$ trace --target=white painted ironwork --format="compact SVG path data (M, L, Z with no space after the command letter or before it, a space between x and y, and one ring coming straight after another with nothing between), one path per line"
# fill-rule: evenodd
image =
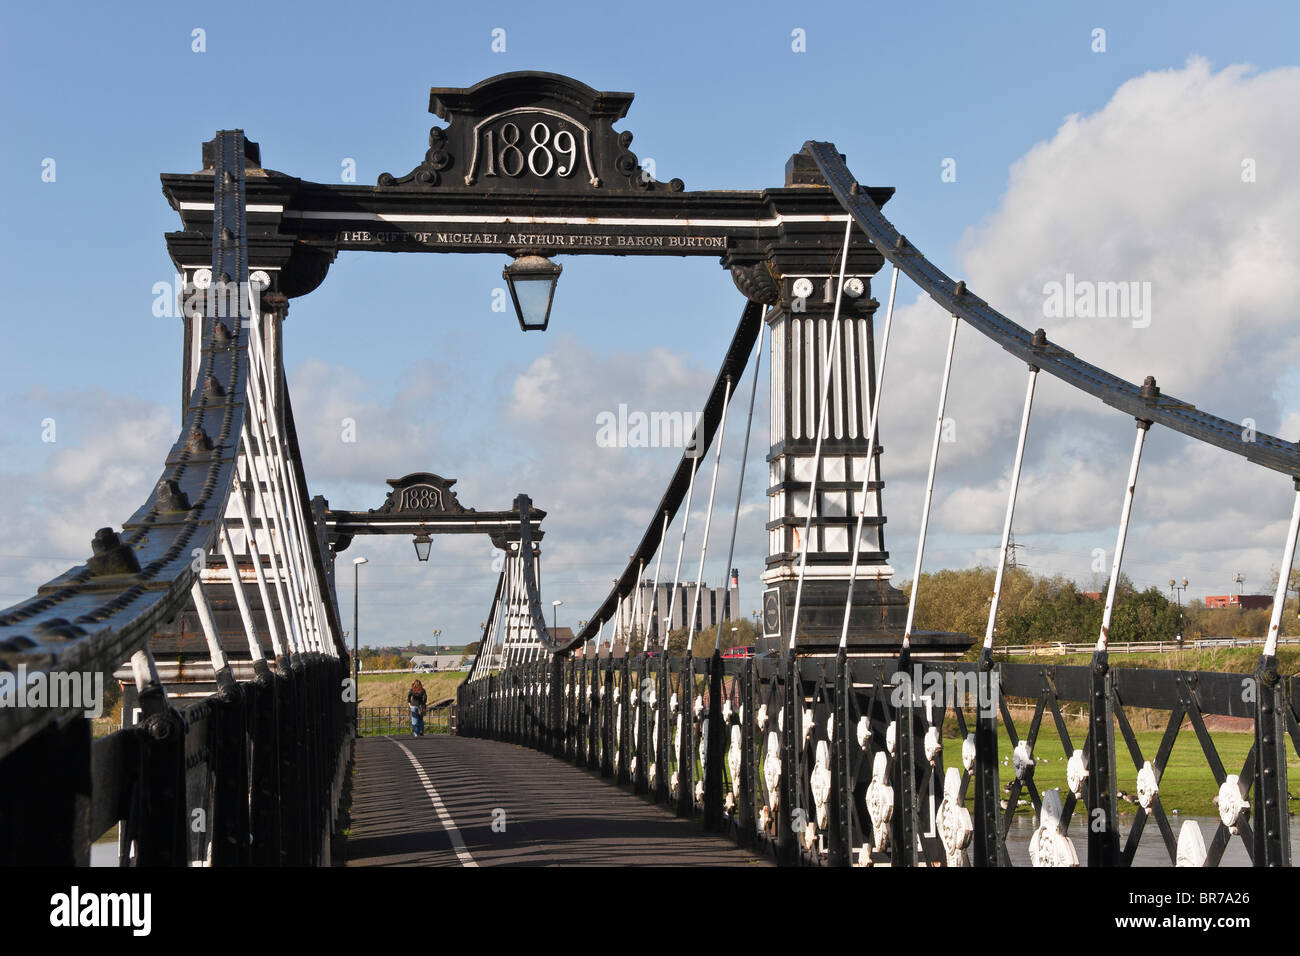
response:
M1298 488L1284 548L1282 561L1270 619L1270 623L1262 656L1276 656L1282 615L1289 586L1297 539L1297 535L1300 531L1300 488Z
M1008 500L993 591L983 644L983 648L992 651L997 613L999 607L1016 502L1036 381L1039 370L1034 366L1030 366L1017 447L1010 477Z
M957 316L953 315L941 384L936 422L929 465L926 490L916 552L915 566L902 645L904 649L909 648L914 621L929 518L931 509L937 462L942 435L956 336L959 320Z
M1149 426L1148 422L1139 420L1137 424L1137 432L1127 481L1109 582L1101 627L1096 646L1097 652L1106 651L1128 526L1131 513L1143 444Z
M713 509L720 466L721 453L724 439L728 407L731 395L731 377L725 379L723 401L718 429L714 439L715 445L715 459L706 514L704 530L701 542L700 555L696 584L690 617L686 652L689 657L693 648L693 642L696 631L696 619L699 612L700 600ZM714 646L721 647L721 632L722 624L720 620ZM728 582L730 571L729 567L726 571Z

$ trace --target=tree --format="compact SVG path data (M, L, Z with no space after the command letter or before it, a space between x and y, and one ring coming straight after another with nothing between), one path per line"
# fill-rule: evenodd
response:
M756 625L752 620L741 618L721 622L723 632L722 649L738 646L753 646L758 636ZM712 626L696 632L692 649L692 655L697 658L711 656L717 640L718 626ZM668 655L678 657L684 656L689 634L689 628L683 627L670 632L668 640ZM734 633L730 630L733 626L737 629Z

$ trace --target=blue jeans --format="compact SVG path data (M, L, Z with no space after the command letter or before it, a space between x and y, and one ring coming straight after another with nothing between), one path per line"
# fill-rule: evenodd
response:
M415 736L419 736L423 735L424 727L424 719L420 712L420 708L415 705L410 705L412 731Z

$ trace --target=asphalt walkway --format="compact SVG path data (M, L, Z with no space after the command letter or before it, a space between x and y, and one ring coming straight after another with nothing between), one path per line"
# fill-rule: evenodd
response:
M358 740L350 837L347 842L348 866L767 866L766 858L736 847L728 838L702 831L697 823L677 818L667 809L602 780L599 775L530 749L476 738L430 735L422 737L369 737Z

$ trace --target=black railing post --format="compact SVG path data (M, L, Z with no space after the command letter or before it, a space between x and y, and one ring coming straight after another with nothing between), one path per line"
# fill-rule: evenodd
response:
M604 727L604 709L612 705L612 701L607 701L604 695L604 675L601 671L601 652L597 651L597 656L591 664L590 678L591 688L591 708L588 718L588 738L591 742L586 766L589 770L602 771L601 743Z
M213 797L212 843L212 865L217 866L240 866L249 863L249 845L250 833L247 734L244 690L227 671L218 675L220 687L212 702L211 719L214 737L212 751L215 766Z
M737 823L737 843L744 848L754 847L756 841L755 799L757 766L755 731L755 716L757 712L757 703L754 692L754 678L755 658L743 659L739 673L740 687L739 699L741 703L738 716L741 730L741 746L740 781L735 812Z
M279 866L279 725L276 718L276 679L264 660L255 666L252 682L247 686L249 739L252 746L249 774L250 802L247 813L251 831L250 863L256 866Z
M704 771L704 827L717 832L723 830L723 770L725 758L726 736L722 713L723 675L723 663L719 647L716 645L709 662L709 691L707 744Z
M297 698L299 690L298 674L288 657L280 657L275 684L276 689L279 739L280 798L291 810L281 816L280 860L282 865L303 865L301 812L294 812L293 808L299 806L301 772L301 755L297 730Z
M557 757L562 757L564 752L564 683L563 658L558 655L553 655L550 664L550 737L548 752Z
M91 777L91 725L84 716L75 716L64 728L52 722L6 757L0 770L0 866L50 865L68 867L89 865Z
M659 730L656 751L656 773L654 789L655 802L664 803L669 799L671 738L670 731L671 727L668 667L668 655L666 649L660 654L657 675L657 705L656 724Z
M1112 717L1111 682L1107 650L1096 650L1090 665L1089 725L1090 731L1087 788L1088 867L1113 867L1119 864L1119 843L1115 781L1114 723Z
M1262 656L1255 672L1256 698L1255 741L1257 756L1253 794L1254 835L1255 841L1254 865L1264 867L1286 867L1291 865L1289 830L1286 739L1288 703L1276 656Z
M607 659L605 668L602 675L602 684L604 691L602 715L601 771L602 777L609 778L614 775L615 755L614 728L615 716L626 712L625 706L621 709L617 706L614 675L614 661L611 647L611 657Z
M676 812L679 817L693 818L695 808L694 775L695 746L694 739L694 659L688 650L681 661L681 670L679 680L679 717L682 729L678 757L678 796Z
M981 700L977 692L977 711L975 723L975 761L973 770L974 804L973 865L977 867L996 867L1000 865L999 834L1000 783L998 776L997 718L999 685L994 682L995 673L991 650L986 648L981 652L977 667L977 680L984 682L988 688L986 699Z
M916 781L916 749L914 735L916 692L909 670L911 663L909 650L905 647L899 657L896 677L900 682L897 697L901 702L896 711L895 734L895 800L892 860L894 866L909 867L916 865L917 821L915 789Z
M636 768L632 775L635 793L643 795L649 792L649 780L650 746L648 742L649 732L649 707L645 696L648 677L648 659L644 653L638 657L634 682L631 678L629 663L626 670L629 682L627 689L628 698L625 706L630 709L632 700L636 700L636 711L625 711L624 735L631 731L632 714L635 714L637 730L634 739L629 737L625 747L629 753L635 745ZM619 782L627 782L622 776Z
M778 815L777 852L778 863L786 867L799 864L800 850L794 828L796 808L806 814L807 808L795 807L801 792L798 762L798 744L802 738L800 725L802 716L799 666L793 649L789 649L784 661L785 671L781 741L781 773L778 785L780 795Z
M133 816L133 836L136 846L136 863L140 866L188 866L188 820L185 787L185 746L186 722L176 710L166 705L159 692L160 709L151 714L145 700L147 692L141 695L142 710L146 714L139 731L141 764Z
M831 866L852 866L852 779L849 744L851 729L849 719L850 709L849 704L852 687L846 648L840 647L835 660L831 707L832 719L832 738L830 743L832 752L831 791L828 812L828 861Z
M581 731L578 750L577 762L580 767L591 769L594 765L594 734L598 710L598 699L592 673L592 664L584 654L580 678L581 684L582 715L580 722Z

